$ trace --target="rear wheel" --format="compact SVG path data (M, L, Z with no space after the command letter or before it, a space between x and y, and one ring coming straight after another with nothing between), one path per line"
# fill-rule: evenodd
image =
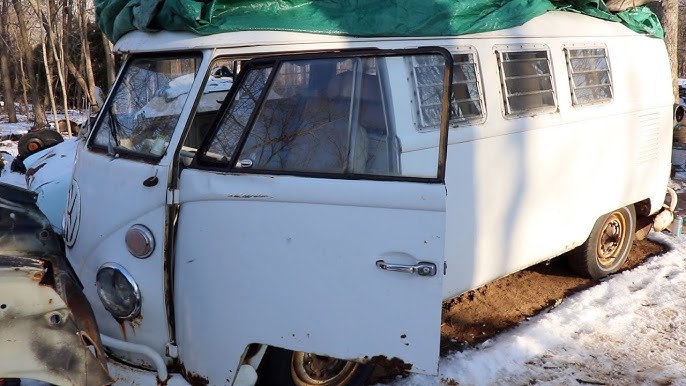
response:
M361 386L369 377L373 369L372 366L344 360L302 352L296 352L274 347L269 347L258 369L258 380L256 386L278 385L291 386Z
M630 205L602 216L597 220L587 241L569 254L569 261L572 268L578 273L584 276L597 279L618 271L627 259L632 244L636 226L636 216L634 206Z

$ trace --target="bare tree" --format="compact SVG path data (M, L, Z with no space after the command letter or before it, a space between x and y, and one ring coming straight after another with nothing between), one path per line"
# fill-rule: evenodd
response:
M49 27L45 21L43 21L42 12L33 1L30 3L34 6L34 10L42 21L43 27L41 30L41 49L43 57L44 68L46 75L46 81L48 89L48 94L54 122L57 122L58 119L57 114L57 110L53 87L53 82L52 67L51 62L48 57L48 51L46 46L47 32L46 31Z
M27 84L31 97L31 102L33 105L34 125L34 129L40 129L47 126L47 120L45 116L42 99L39 93L38 80L37 74L35 68L33 49L29 39L27 19L23 6L22 0L12 0L17 18L20 38L20 53L24 58L23 62L26 69Z
M87 91L87 95L92 106L96 106L97 109L101 108L97 104L95 97L95 80L92 63L90 49L90 44L88 40L88 17L89 13L87 9L87 4L86 0L79 0L78 8L79 16L79 30L86 75L87 84L88 86Z
M67 91L68 85L66 79L64 59L64 42L63 38L64 34L64 24L60 16L64 9L61 5L58 7L53 0L48 0L47 22L50 27L50 32L48 35L50 46L54 56L61 87L65 118L68 122L70 121L68 109L68 98ZM71 137L71 131L67 130L69 137ZM56 17L52 18L52 14L58 15Z
M101 33L105 54L107 83L108 89L111 89L114 84L116 75L115 61L112 44L109 40L104 33Z
M662 0L658 3L651 3L651 7L659 17L665 32L665 42L670 59L672 79L673 79L673 90L675 102L678 100L678 85L677 81L678 75L678 56L677 52L679 16L678 10L679 8L679 0Z
M17 118L14 103L14 91L12 84L9 68L9 54L10 50L7 29L9 23L7 14L8 12L9 4L7 0L3 0L0 11L0 73L2 77L3 92L5 105L4 106L10 123L17 123Z
M686 78L686 28L678 28L677 46L678 72L678 76L682 78ZM679 0L678 4L679 10L678 15L679 15L678 19L679 25L683 26L686 25L686 0Z

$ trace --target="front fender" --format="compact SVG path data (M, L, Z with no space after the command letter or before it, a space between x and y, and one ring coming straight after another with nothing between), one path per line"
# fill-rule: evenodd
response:
M29 156L23 161L26 168L26 179L28 189L36 193L37 197L37 205L50 222L57 234L63 234L62 223L63 215L66 207L68 194L73 172L73 167L78 146L83 142L79 139L66 140L59 144Z

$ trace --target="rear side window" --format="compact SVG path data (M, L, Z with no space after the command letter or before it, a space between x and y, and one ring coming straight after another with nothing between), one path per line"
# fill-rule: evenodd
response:
M476 52L467 52L453 55L453 68L450 119L451 127L465 123L469 123L482 122L484 118L484 113L483 96L476 57Z
M547 50L540 49L538 50L519 50L515 51L503 50L496 51L500 74L503 99L506 115L528 115L532 113L551 112L556 111L557 107L556 97L554 89L549 55Z
M579 106L610 101L613 96L611 77L608 59L606 49L601 47L596 47L592 48L564 48L567 65L573 106Z
M451 94L450 116L449 121L451 127L469 123L482 122L484 117L484 110L481 86L476 58L476 52L461 52L453 55L453 70ZM411 69L415 98L415 104L417 119L420 129L436 129L440 125L442 104L441 104L443 81L443 63L442 58L432 57L412 57Z

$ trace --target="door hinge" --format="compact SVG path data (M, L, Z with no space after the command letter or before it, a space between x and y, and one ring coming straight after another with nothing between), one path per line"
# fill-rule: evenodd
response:
M173 359L177 359L178 357L178 347L172 342L168 342L165 346L165 350L166 356Z
M177 189L173 189L171 190L167 190L166 203L168 205L176 205L180 203L179 194L179 190Z

